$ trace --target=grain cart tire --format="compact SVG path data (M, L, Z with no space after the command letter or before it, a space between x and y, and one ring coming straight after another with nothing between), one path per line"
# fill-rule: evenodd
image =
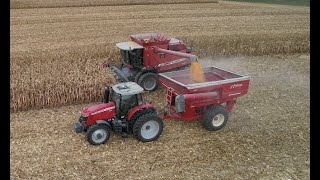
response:
M158 77L158 75L154 73L150 72L149 72L147 73L146 73L142 75L141 76L138 81L138 83L141 87L147 91L153 91L157 89L159 80Z
M139 79L143 73L143 71L138 72L135 76L134 81L134 82L138 83L139 81Z
M156 115L158 114L154 113L146 113L148 114L144 114L137 119L134 125L133 129L133 133L135 137L139 140L143 142L149 142L158 139L161 134L163 130L163 122L161 118Z
M90 126L87 131L87 139L90 144L94 145L98 145L106 143L110 136L110 128L107 126L103 124L95 124L91 126Z
M210 131L214 131L222 129L226 124L228 120L228 113L225 108L221 105L217 105L219 106L212 106L208 107L204 115L203 120L203 124L206 129Z

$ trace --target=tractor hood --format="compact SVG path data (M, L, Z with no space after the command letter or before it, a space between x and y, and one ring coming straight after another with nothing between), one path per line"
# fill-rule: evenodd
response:
M82 112L82 116L88 117L87 116L96 114L111 110L114 110L115 108L115 103L113 102L108 102L110 103L105 103L92 106L83 108Z
M130 50L139 49L143 49L143 46L140 45L135 42L131 41L127 42L125 42L117 43L116 46L122 50Z

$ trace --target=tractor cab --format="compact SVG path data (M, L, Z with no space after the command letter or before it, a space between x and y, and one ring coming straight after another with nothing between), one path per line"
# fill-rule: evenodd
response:
M110 101L114 101L116 108L116 114L117 118L122 119L126 117L130 109L144 103L142 92L143 94L143 88L136 83L134 82L127 82L123 83L120 83L113 86L111 92L110 96L108 92L105 93L105 95L110 97ZM108 91L107 89L106 87L106 91ZM108 100L103 100L106 101Z
M125 42L117 43L116 45L120 50L120 51L122 62L124 65L129 66L130 69L132 67L137 68L141 68L143 65L143 46L140 45L133 41L128 41L130 42Z

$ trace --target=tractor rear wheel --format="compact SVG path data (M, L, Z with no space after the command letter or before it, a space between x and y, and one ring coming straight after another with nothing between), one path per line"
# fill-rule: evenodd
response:
M139 81L138 79L138 84L144 89L147 91L153 91L157 89L158 85L158 75L154 73L150 72L146 73L140 76Z
M139 140L143 142L149 142L158 139L161 134L163 130L163 122L161 118L156 115L158 114L154 113L146 113L148 114L141 115L136 121L133 128L133 133L135 137Z
M151 108L144 108L146 109L142 109L134 113L134 114L131 119L129 125L129 129L128 127L129 131L128 131L131 135L133 132L133 127L138 118L142 116L144 114L153 113L157 113L156 110L157 109Z
M218 106L212 106L208 107L204 115L203 119L203 123L204 127L210 131L214 131L222 129L226 124L228 120L228 113L225 108L221 105L216 105Z
M110 130L108 126L101 124L95 124L91 126L90 126L87 131L87 139L90 144L94 145L98 145L106 143L110 136Z

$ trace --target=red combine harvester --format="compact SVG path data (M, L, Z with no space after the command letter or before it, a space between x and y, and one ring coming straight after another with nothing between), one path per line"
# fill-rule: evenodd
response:
M152 141L158 139L163 130L163 119L174 118L180 118L187 121L201 119L205 128L211 131L219 130L225 126L228 120L228 114L232 109L237 98L248 93L250 77L242 75L215 67L207 67L203 69L204 73L205 82L195 83L190 79L190 71L188 70L160 73L159 78L160 84L166 88L166 97L168 108L167 114L163 115L159 114L153 105L144 103L142 94L144 89L135 82L127 82L118 84L111 87L106 87L103 103L90 107L84 108L79 120L74 126L76 133L85 132L88 140L91 144L96 145L105 143L109 138L111 129L121 134L132 134L139 140L143 142Z
M111 65L104 65L111 68L115 75L116 80L120 82L126 82L130 81L138 83L142 87L147 91L153 91L157 89L158 85L158 73L181 69L190 65L190 61L197 61L196 56L191 55L193 54L192 49L180 40L173 38L167 36L163 34L153 33L146 33L140 34L130 35L131 41L118 43L116 45L120 50L121 57L122 63L120 67L116 67Z

